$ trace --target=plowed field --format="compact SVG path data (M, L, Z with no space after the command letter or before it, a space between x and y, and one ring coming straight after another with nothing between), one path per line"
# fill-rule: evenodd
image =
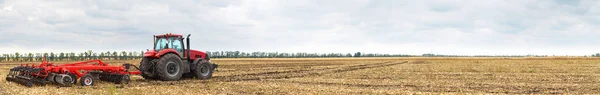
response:
M0 93L13 95L18 94L36 95L43 94L124 94L128 95L165 94L461 94L465 93L478 94L494 93L500 94L600 94L600 59L582 58L458 58L306 58L302 59L290 58L274 58L272 59L213 59L212 61L220 65L210 80L186 79L178 81L165 81L145 80L140 76L132 76L132 82L124 85L100 82L93 86L82 87L78 85L71 87L60 87L56 85L36 86L30 88L4 80L9 68L15 67L17 63L0 63ZM126 60L124 61L107 61L113 65L119 65L123 63L139 63L139 60Z

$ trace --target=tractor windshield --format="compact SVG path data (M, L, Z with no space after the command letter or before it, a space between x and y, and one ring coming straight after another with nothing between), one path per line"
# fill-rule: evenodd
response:
M166 48L167 42L166 38L157 38L157 40L155 44L155 50L158 51L162 50L162 49Z
M180 53L183 53L183 43L180 38L176 37L168 37L168 41L167 38L161 37L163 38L157 38L157 40L155 46L155 50L158 51L159 51L166 48L170 48L175 50Z

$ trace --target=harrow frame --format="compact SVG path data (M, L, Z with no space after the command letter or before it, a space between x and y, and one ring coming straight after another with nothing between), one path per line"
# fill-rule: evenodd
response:
M41 85L45 85L49 82L58 84L64 86L71 86L72 84L76 84L77 80L81 80L81 86L87 86L92 85L94 81L100 79L100 80L113 82L118 84L123 83L128 83L130 80L130 75L137 75L141 74L141 71L129 71L130 67L134 67L139 70L140 70L137 66L127 63L126 63L121 66L112 66L107 64L100 60L92 60L72 63L56 65L43 60L41 64L37 65L29 64L22 65L12 68L6 78L7 81L17 82L18 83L26 86L31 87L35 84ZM81 78L85 76L85 75L92 76L92 78Z

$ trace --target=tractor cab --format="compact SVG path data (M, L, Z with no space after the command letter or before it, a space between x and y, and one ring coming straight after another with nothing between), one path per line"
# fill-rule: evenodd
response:
M184 54L184 46L183 39L182 35L174 34L166 34L164 35L156 35L154 39L154 50L156 51L160 51L164 49L172 49L176 51L178 52L176 53L183 54ZM180 55L182 56L184 55Z

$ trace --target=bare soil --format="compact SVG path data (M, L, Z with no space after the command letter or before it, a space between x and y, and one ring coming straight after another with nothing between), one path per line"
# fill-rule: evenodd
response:
M213 59L219 66L212 79L200 80L191 78L178 81L166 81L146 80L139 76L132 76L132 83L123 85L106 82L100 82L93 86L82 87L78 85L71 87L60 87L55 85L35 86L30 88L4 80L9 68L16 66L20 62L6 63L0 63L0 81L0 93L5 94L107 94L131 94L135 95L158 94L596 94L600 93L600 63L600 59L572 58L267 58L265 59ZM119 65L123 63L139 63L139 60L117 60L108 62L112 65Z

